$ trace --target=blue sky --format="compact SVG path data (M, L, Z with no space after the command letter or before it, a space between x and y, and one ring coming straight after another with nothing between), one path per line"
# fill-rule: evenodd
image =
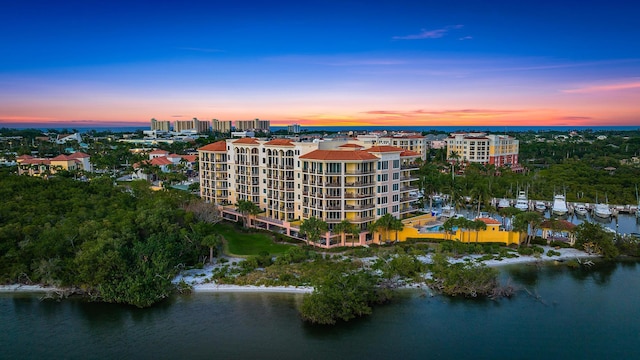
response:
M190 118L229 120L259 118L282 124L297 122L308 125L388 124L403 121L425 125L470 125L539 124L574 125L640 124L640 28L636 25L640 4L626 1L565 1L561 3L524 1L366 1L242 2L197 1L186 4L170 1L143 2L95 1L36 2L26 0L3 4L0 22L0 124L79 122L119 122L146 123L152 117L168 120Z

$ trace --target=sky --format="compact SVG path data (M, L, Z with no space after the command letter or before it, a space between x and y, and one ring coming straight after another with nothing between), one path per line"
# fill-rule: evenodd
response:
M150 118L173 121L195 118L202 120L270 120L273 126L297 123L306 126L399 126L640 126L640 3L635 1L529 1L430 0L416 1L329 1L153 1L19 1L3 1L0 13L0 127L59 126L148 126Z

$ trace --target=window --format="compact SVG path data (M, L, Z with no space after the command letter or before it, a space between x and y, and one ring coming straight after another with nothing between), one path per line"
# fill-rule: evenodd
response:
M393 184L393 191L398 191L399 189L399 184Z
M393 160L393 168L400 168L400 160Z
M393 180L399 180L399 173L397 172L395 173L393 173Z

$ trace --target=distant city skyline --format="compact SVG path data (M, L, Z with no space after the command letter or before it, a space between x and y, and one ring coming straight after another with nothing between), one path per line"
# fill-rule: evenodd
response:
M366 1L244 2L198 1L181 4L169 1L146 2L28 1L4 3L0 23L0 126L49 126L53 127L148 126L151 118L174 121L196 118L203 120L270 120L272 126L284 126L296 123L305 126L571 126L640 125L640 28L636 25L640 4L627 1L564 1L560 3L524 1Z

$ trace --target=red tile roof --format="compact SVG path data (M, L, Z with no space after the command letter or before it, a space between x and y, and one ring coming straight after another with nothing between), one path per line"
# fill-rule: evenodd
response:
M400 155L402 157L419 157L422 156L418 153L413 151L408 150L404 150Z
M68 161L73 159L68 158L66 155L62 154L50 159L52 161Z
M87 154L82 152L76 152L69 155L68 154L68 158L75 159L86 158L90 158L90 155Z
M182 158L183 159L188 162L190 162L192 163L197 161L197 155L183 155Z
M547 220L543 221L540 225L540 228L545 229L551 229L555 227L559 230L565 230L569 231L573 230L576 226L576 225L566 220L559 219L557 220Z
M232 142L235 144L256 145L260 145L259 144L256 139L247 137L236 140L236 141Z
M17 160L23 160L32 159L35 157L28 155L24 154L26 155L21 155L17 157Z
M475 220L479 220L484 222L485 224L490 225L500 225L501 223L500 221L490 218L478 218Z
M222 140L204 146L198 149L199 151L222 152L226 152L226 142Z
M31 159L26 159L20 164L28 164L32 165L41 164L50 164L50 159L37 158L33 158Z
M300 156L300 159L325 160L353 160L357 161L372 160L377 160L378 158L374 155L366 151L358 150L351 151L331 150L315 150L311 152L304 155Z
M366 151L371 152L379 153L388 152L401 152L405 151L401 148L392 146L385 145L381 145L383 146L374 146L370 148L366 149Z
M263 145L267 146L294 146L294 145L290 139L274 139L270 141L269 141Z
M163 150L159 149L157 149L149 153L152 154L168 154L168 151Z
M165 165L169 165L174 164L166 157L157 157L150 161L150 163L153 165L161 166Z
M356 144L347 143L339 146L341 148L363 148L363 146Z

